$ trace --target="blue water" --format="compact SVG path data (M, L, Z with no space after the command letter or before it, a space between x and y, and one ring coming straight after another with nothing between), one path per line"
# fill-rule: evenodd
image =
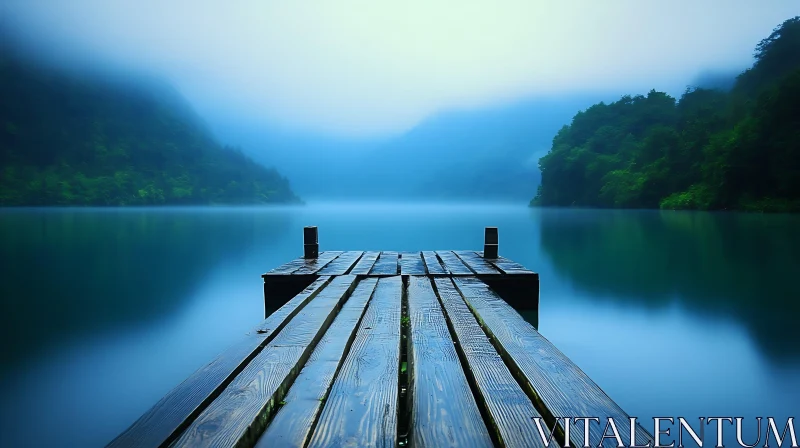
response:
M630 414L646 420L654 416L770 416L784 418L800 411L800 281L800 216L787 216L644 211L534 210L521 206L389 204L314 204L295 208L100 209L0 210L0 335L3 339L0 379L0 446L102 447L168 391L259 322L264 314L260 274L302 254L302 226L319 225L321 250L390 250L481 249L485 225L500 228L500 254L541 273L540 331L575 362Z

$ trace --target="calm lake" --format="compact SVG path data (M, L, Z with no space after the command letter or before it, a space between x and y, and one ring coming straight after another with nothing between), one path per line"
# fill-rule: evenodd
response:
M501 254L541 274L540 331L602 387L629 414L640 417L759 416L798 417L800 401L800 216L641 211L530 209L524 206L399 204L322 204L290 208L82 209L0 209L0 328L2 355L0 375L0 446L95 447L109 442L173 387L264 318L261 274L302 254L302 226L319 225L320 250L395 250L482 249L484 226L499 226ZM755 420L746 420L745 434L755 435ZM643 423L652 433L652 420Z

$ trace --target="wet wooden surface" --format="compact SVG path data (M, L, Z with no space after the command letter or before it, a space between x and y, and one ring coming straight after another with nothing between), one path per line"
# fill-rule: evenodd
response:
M438 278L434 280L439 295L456 338L457 346L463 355L468 374L472 376L481 401L485 407L489 418L489 425L502 445L509 447L541 447L545 446L539 437L533 417L542 417L509 370L466 305L463 299L449 278Z
M349 251L341 254L317 272L320 275L341 275L348 274L350 270L359 260L364 253L361 251Z
M394 447L400 444L420 447L481 446L538 447L543 444L534 419L543 417L545 436L555 416L614 416L623 439L630 432L628 416L590 379L507 303L538 305L539 275L506 258L485 259L476 251L425 251L421 252L327 251L312 259L298 258L263 275L265 292L284 304L239 342L177 386L109 445L126 447L193 446L291 447L364 446ZM583 425L570 425L572 446L583 445ZM606 424L592 424L591 443L596 446ZM652 440L646 429L634 427L640 445ZM563 431L555 437L563 446Z
M441 263L438 259L434 251L423 251L422 255L425 262L427 273L430 275L443 275L447 274L447 273Z
M247 365L225 389L189 426L172 447L206 447L251 445L264 429L266 422L275 406L281 399L310 355L314 347L334 318L342 302L355 285L356 276L340 276L335 278L287 324L285 328Z
M629 416L615 403L581 370L483 282L474 278L453 278L454 283L494 344L531 397L537 397L539 408L545 408L554 416L596 416L602 418L614 417L620 435L630 435ZM584 442L584 429L582 423L570 427L570 438L575 446L582 446ZM589 442L595 447L601 440L606 424L594 424L590 427ZM637 442L646 443L652 438L645 430L637 425Z
M503 257L498 257L494 259L484 259L490 262L493 266L497 268L504 274L514 275L515 274L533 274L533 272L527 269L523 266L513 261L507 259ZM483 252L476 252L478 256L483 257Z
M425 265L420 252L405 252L400 254L400 273L403 275L426 275L426 270Z
M370 252L365 252L355 265L351 270L350 273L356 275L365 275L369 274L369 273L381 252L373 251Z
M383 250L370 271L370 275L397 275L399 272L398 268L399 256L398 252L384 251Z
M474 273L457 257L453 251L437 251L436 253L449 274L456 275L470 275Z
M394 448L397 442L397 420L401 307L402 282L399 276L380 278L351 348L326 400L323 410L308 447L320 447L341 446Z
M381 252L341 251L328 251L320 253L318 259L309 259L299 258L291 261L264 274L264 277L293 275L294 276L314 274L319 275L341 275L348 274L381 276L402 274L403 275L463 275L496 276L530 274L534 273L515 262L502 257L491 259L483 258L483 253L478 251L448 251L403 252L385 251Z
M455 253L462 261L466 265L474 272L479 275L497 275L502 273L489 261L480 256L475 251L455 251Z
M282 405L256 446L260 448L303 447L307 443L313 427L327 397L328 391L345 355L349 349L355 334L356 327L361 318L377 282L376 277L361 281L308 360L286 396Z
M153 447L168 443L174 439L183 428L232 380L236 373L253 358L260 347L273 339L276 334L330 281L331 277L321 277L267 318L239 342L229 348L208 364L195 372L166 395L132 425L109 444L110 447Z
M411 446L446 447L492 447L493 443L481 415L450 335L443 313L429 278L413 276L408 279L407 299L410 329L409 360L409 389L412 400L411 420L409 426Z

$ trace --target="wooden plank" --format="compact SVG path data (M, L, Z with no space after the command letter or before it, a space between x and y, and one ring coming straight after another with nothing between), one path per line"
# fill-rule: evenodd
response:
M380 253L381 252L370 251L372 252L365 252L361 258L358 262L352 269L349 274L360 275L367 275L370 271L375 263Z
M133 424L110 443L108 447L150 447L169 444L190 421L204 409L248 362L255 356L258 349L272 340L277 333L327 285L331 277L321 277L310 285L263 321L245 338L225 351L208 364L196 371L188 378L169 392Z
M544 447L533 419L542 417L509 370L491 343L449 278L435 278L434 282L449 322L458 342L456 347L461 353L465 362L490 421L490 428L494 430L502 446L511 447Z
M336 446L395 447L397 443L398 384L400 353L400 327L402 282L400 276L380 278L372 299L363 318L352 346L331 390L309 444L310 448Z
M408 310L410 321L410 333L408 350L409 368L409 393L412 397L411 418L409 428L411 446L451 447L492 447L493 443L471 390L452 340L441 308L428 277L410 276L408 282Z
M484 259L500 270L502 273L511 275L516 274L534 274L534 272L529 270L523 266L511 260L507 259L503 257L499 257L495 259ZM483 257L483 252L476 252L477 256Z
M293 271L291 275L302 275L315 274L333 260L343 253L342 251L326 251L319 254L318 258L308 259L304 259L305 265L295 271Z
M305 265L306 261L305 259L301 257L293 260L269 271L261 276L282 275L287 275L299 269Z
M431 251L423 251L422 255L425 262L428 274L433 275L446 275L447 271L444 269L436 256L435 252Z
M270 415L290 385L333 319L349 291L355 286L356 276L337 276L286 325L284 329L241 371L217 398L208 405L180 436L172 447L199 447L252 445L263 430Z
M285 404L279 410L256 445L257 448L303 447L307 442L338 368L355 335L355 330L376 285L378 278L368 278L361 281L315 349L284 399Z
M453 251L462 261L467 266L478 275L498 275L502 273L493 265L474 251Z
M436 251L436 253L442 261L445 268L451 275L473 275L473 272L451 251Z
M400 270L402 275L425 275L426 273L425 266L422 258L420 252L404 252L400 254Z
M349 270L359 259L362 255L364 251L349 251L340 255L331 262L317 272L318 275L342 275L347 274Z
M496 348L530 397L535 397L539 409L546 407L552 416L598 416L602 422L590 426L590 443L594 446L599 443L606 425L602 418L614 417L619 434L630 434L629 416L614 402L579 368L520 316L516 311L493 292L486 284L475 278L453 278L454 282L469 307L493 342ZM570 425L570 438L575 446L584 446L584 430L582 425ZM653 438L638 424L636 430L636 444L645 444Z
M383 251L373 267L370 271L369 275L397 275L399 272L398 267L399 255L397 252Z

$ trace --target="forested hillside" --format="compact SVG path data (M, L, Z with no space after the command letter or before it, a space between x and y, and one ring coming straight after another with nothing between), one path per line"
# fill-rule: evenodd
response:
M21 58L18 53L0 44L0 205L129 205L294 202L298 201L285 179L276 171L257 164L237 150L219 145L204 128L178 94L170 89L155 84L63 70Z
M539 161L543 181L531 205L605 207L769 211L800 211L800 16L784 22L756 46L754 66L739 75L731 91L690 88L677 100L664 93L652 91L646 95L626 96L610 104L599 103L575 115L570 125L563 127L554 138L550 152Z

